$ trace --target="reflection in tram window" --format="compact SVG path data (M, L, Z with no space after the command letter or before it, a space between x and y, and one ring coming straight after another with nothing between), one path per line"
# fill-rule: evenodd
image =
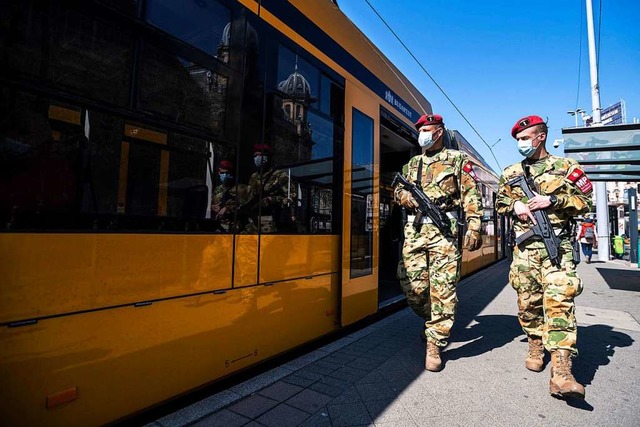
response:
M58 6L54 3L48 22L48 41L49 51L47 75L53 84L67 88L79 94L114 104L125 104L129 99L130 66L134 44L132 35L121 28Z
M3 65L0 73L9 73L36 76L40 73L41 68L43 20L46 10L42 7L35 7L34 1L13 0L0 2L0 47L2 51L2 59Z
M140 88L139 107L144 110L160 114L176 123L187 124L216 133L221 133L224 126L228 78L185 59L153 47L147 43L143 52Z
M295 186L296 200L292 200L294 216L296 225L287 232L304 233L335 233L338 229L336 207L333 200L335 187L340 181L335 179L334 154L342 151L342 125L344 89L328 77L323 75L320 69L289 49L281 45L279 51L276 88L268 96L272 98L270 119L267 125L267 140L273 149L273 162L275 168L284 170ZM319 92L321 76L327 88L321 95ZM322 104L326 107L326 112L321 108Z
M130 32L114 24L108 24L102 21L65 8L56 2L29 2L12 0L0 2L0 44L3 62L2 73L16 73L20 78L24 75L45 76L49 83L57 87L66 89L76 94L97 99L110 104L124 105L129 98L130 73L134 41Z
M148 0L146 4L146 17L149 22L187 43L212 55L225 62L229 61L229 41L231 14L228 8L216 0L199 1L187 0Z

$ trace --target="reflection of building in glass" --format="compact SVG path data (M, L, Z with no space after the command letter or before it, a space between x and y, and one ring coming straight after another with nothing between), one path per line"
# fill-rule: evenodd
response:
M274 120L276 125L286 131L282 135L286 135L282 142L285 145L279 145L279 155L284 156L283 163L289 163L312 160L312 132L308 120L308 110L311 104L316 101L311 92L311 87L307 80L298 70L297 66L288 78L278 83L277 88L282 98L281 104L282 114L275 114Z
M206 100L204 104L210 108L211 115L210 120L213 129L221 130L224 124L224 118L228 78L222 75L211 71L201 66L194 64L185 68L193 81L197 83L202 92L201 96Z
M217 49L217 53L216 57L227 64L229 60L230 42L231 23L230 22L224 27L222 36L220 42Z

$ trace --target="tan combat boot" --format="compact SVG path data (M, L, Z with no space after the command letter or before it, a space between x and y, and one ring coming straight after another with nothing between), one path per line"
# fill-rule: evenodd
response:
M434 372L439 372L442 368L442 362L440 356L440 349L434 342L427 341L426 352L426 357L425 366L426 370Z
M532 371L539 372L543 370L543 366L544 348L541 338L528 338L529 347L529 351L525 364L526 368Z
M584 387L576 381L571 372L572 367L571 354L569 350L556 350L551 353L552 366L551 370L550 393L556 397L564 397L584 399L585 395L585 391Z

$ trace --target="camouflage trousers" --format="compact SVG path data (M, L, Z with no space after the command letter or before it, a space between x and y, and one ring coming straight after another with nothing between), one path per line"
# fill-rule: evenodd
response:
M583 285L575 270L575 266L572 261L572 250L571 243L565 238L562 242L560 249L561 259L560 267L553 266L541 242L534 242L530 244L515 246L509 276L509 282L518 293L518 317L520 325L528 337L542 338L545 348L549 351L560 349L566 349L577 355L576 341L577 337L574 298L582 292Z
M402 259L398 267L398 278L409 305L416 313L425 320L426 339L442 347L446 346L454 320L457 302L456 285L459 278L459 268L461 255L457 247L457 236L445 238L433 224L424 224L418 232L410 222L404 227L405 239L402 252Z

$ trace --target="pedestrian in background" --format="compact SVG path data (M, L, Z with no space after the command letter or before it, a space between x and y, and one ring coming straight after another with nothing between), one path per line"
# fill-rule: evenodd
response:
M552 366L551 370L550 393L557 397L584 398L585 388L576 381L572 374L572 358L578 355L576 343L577 333L574 298L582 292L582 283L575 269L571 239L574 237L569 225L574 216L590 212L592 185L576 160L553 156L548 153L545 146L548 131L547 124L538 116L527 116L517 121L511 132L518 145L518 149L525 159L506 168L501 178L496 203L497 212L502 215L513 215L515 236L520 236L529 230L535 221L532 211L545 210L555 233L561 240L559 251L561 258L559 266L552 263L542 239L535 235L515 246L509 276L510 283L518 295L518 320L528 338L529 350L525 363L526 368L538 372L543 370L544 349L551 353ZM523 175L531 179L535 185L536 196L528 200L521 188L508 185L509 181Z
M580 228L578 238L581 245L583 255L586 257L587 265L591 262L592 255L594 246L597 249L597 235L594 222L592 218L586 218Z
M457 302L456 287L460 271L461 251L458 247L458 220L457 213L461 207L465 210L467 227L464 244L471 251L479 249L482 244L481 233L482 203L473 166L465 154L459 151L445 148L444 143L445 128L442 116L429 114L422 117L414 124L419 133L418 142L424 153L413 157L403 168L403 173L408 181L415 183L449 218L452 234L446 235L433 224L426 214L419 223L415 223L415 209L418 205L411 193L399 186L394 191L395 200L411 212L404 230L405 238L402 253L403 266L399 267L399 279L409 305L425 322L426 351L425 368L430 371L442 370L441 348L445 347L454 321Z

